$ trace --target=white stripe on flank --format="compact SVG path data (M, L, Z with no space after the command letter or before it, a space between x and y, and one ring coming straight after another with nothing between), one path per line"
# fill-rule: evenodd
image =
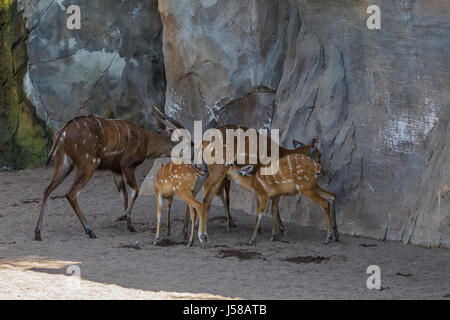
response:
M141 134L139 129L138 128L138 133L137 146L139 146L140 142L140 138Z
M280 178L281 176L282 180L285 180L285 178L282 172L282 167L279 167L279 171L278 171L280 174Z
M128 138L127 141L129 145L130 137L130 130L128 125L125 121L126 127L127 125Z
M104 135L104 130L100 121L98 118L95 118L100 126L102 134Z
M267 186L262 180L262 178L261 180L258 174L256 177L259 182L260 182L263 187L263 188L266 192L268 191Z
M115 122L114 121L112 122L114 126L117 131L118 136L117 143L118 145L120 142L120 132Z
M289 173L292 173L292 167L290 159L290 156L287 156L288 163L289 169Z

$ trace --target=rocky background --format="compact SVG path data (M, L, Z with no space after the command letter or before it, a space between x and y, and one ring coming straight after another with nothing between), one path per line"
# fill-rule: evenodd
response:
M2 40L0 113L1 148L0 167L22 167L42 163L53 130L76 115L93 113L108 117L128 118L146 127L157 127L147 110L149 104L165 106L165 111L191 130L194 120L203 120L205 128L231 123L260 128L279 128L283 146L290 147L293 138L305 142L318 137L324 171L321 186L336 193L338 223L342 232L423 245L450 247L450 92L450 20L450 2L439 0L366 1L362 0L187 0L131 1L2 0L0 31L7 41ZM282 199L280 206L283 218L305 225L325 227L320 208L301 196ZM251 195L233 186L232 206L254 214L256 202ZM82 13L81 30L65 29L66 9L69 4L79 4ZM381 7L381 30L370 30L366 27L367 7L375 3Z

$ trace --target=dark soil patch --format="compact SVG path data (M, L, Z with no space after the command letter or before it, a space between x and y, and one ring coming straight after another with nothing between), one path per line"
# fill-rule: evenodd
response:
M247 242L238 242L233 245L234 246L238 246L242 247L247 246L247 247L251 247L255 246Z
M367 248L368 247L375 247L379 245L375 244L369 244L361 243L363 244L359 244L359 246Z
M122 244L118 247L121 248L131 248L136 250L140 250L143 248L138 245L140 244L133 244L135 245L127 244Z
M222 258L234 257L239 259L240 260L250 260L261 259L266 260L263 255L257 252L245 250L226 249L222 249L218 251L218 257L224 259Z
M29 204L31 203L36 204L40 203L40 199L38 198L34 198L32 199L26 199L21 201L20 203L25 204Z
M450 298L450 293L443 296L445 298Z
M162 240L157 242L157 246L163 247L167 247L181 245L186 245L186 243L185 242L181 242L173 241L168 239L164 239Z
M297 257L289 257L285 259L279 259L282 261L286 261L299 264L306 263L314 263L319 264L323 262L327 262L330 258L331 257L315 256L299 256Z
M413 275L410 273L405 274L403 273L397 272L396 275L404 277L409 277Z

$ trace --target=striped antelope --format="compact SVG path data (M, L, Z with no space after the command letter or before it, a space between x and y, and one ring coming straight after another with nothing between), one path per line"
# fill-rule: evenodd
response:
M135 201L138 195L138 188L135 176L135 169L147 158L157 158L170 156L172 147L177 143L172 142L169 131L154 133L148 132L131 122L124 120L110 120L93 116L83 116L72 119L55 133L53 145L46 163L46 167L54 157L55 165L53 178L44 191L41 200L39 217L35 231L35 240L41 241L41 228L46 200L54 189L60 185L76 166L77 171L74 181L66 196L86 232L90 238L97 238L89 225L78 204L79 193L90 179L96 170L108 170L112 171L118 191L123 195L125 214L115 221L127 220L127 227L129 231L135 231L131 218L131 212ZM126 185L131 188L131 201L128 206L128 195Z
M221 189L224 179L230 179L229 171L230 167L226 163L224 158L223 164L213 164L207 165L209 176L204 185L203 202L203 212L199 216L199 231L198 236L203 246L207 240L207 234L208 212L214 196ZM320 162L320 153L316 146L317 140L313 139L310 145L304 145L293 139L294 149L288 149L278 145L279 158L294 154L303 154L311 157ZM216 128L221 131L224 141L226 141L227 129L237 129L248 130L245 127L233 125L230 125ZM258 141L261 139L266 139L266 145L268 148L268 154L271 154L271 138L257 133ZM245 157L246 163L241 165L249 164L250 152L250 147L247 138L245 141ZM274 205L277 210L277 219L281 231L284 231L279 217L278 206L278 199L274 199ZM258 158L256 167L261 166L258 149L256 155ZM204 149L210 142L205 140L203 143ZM234 157L237 158L237 151L235 148L234 153ZM223 154L226 155L225 148ZM235 140L235 146L238 144Z
M207 170L209 175L203 187L203 203L202 212L199 212L199 227L198 236L201 243L204 247L207 240L207 231L208 213L213 199L223 187L223 182L227 177L229 166L224 159L223 164L217 163L207 165ZM288 149L278 145L280 158L292 154L305 154L320 162L320 153L316 146L317 140L315 138L310 145L305 146L293 139L294 149ZM153 114L158 121L174 129L181 128L185 129L181 124L161 112L155 108L151 108L158 114ZM234 131L241 129L246 132L248 128L237 125L227 125L215 128L220 131L223 137L223 141L227 141L227 133L230 129ZM266 139L267 153L271 154L272 139L269 137L257 133L258 141L261 139ZM247 162L241 165L249 164L250 148L248 140L245 138L245 161ZM260 165L259 150L256 151L258 165ZM206 148L210 141L203 141L203 148ZM234 155L236 159L238 150L235 147ZM235 137L234 145L237 146L237 137ZM225 148L223 154L227 154Z
M170 210L174 194L175 194L187 204L190 210L192 225L191 233L189 242L189 246L193 245L195 224L197 213L201 211L202 203L195 199L195 191L200 187L199 178L205 175L205 174L191 164L177 164L171 161L164 165L158 172L155 179L154 189L155 191L157 206L157 226L154 244L156 245L159 239L160 233L160 229L161 213L164 199L166 204L167 214L167 235L170 236ZM183 229L185 231L186 224L186 220Z
M291 154L278 160L279 169L276 174L270 175L261 175L261 167L254 172L255 166L250 165L240 168L235 166L230 169L234 178L240 180L241 185L248 190L252 190L257 195L259 202L257 213L257 220L250 243L255 241L260 223L264 210L266 210L269 199L274 199L283 195L294 195L298 193L303 195L311 199L322 207L326 218L328 231L325 242L328 245L334 233L335 240L338 240L339 234L336 223L335 204L335 195L321 188L318 184L318 179L321 172L321 165L309 157L301 154ZM330 219L330 208L332 205L332 214ZM274 215L274 208L272 203L272 215ZM240 174L243 178L239 179Z

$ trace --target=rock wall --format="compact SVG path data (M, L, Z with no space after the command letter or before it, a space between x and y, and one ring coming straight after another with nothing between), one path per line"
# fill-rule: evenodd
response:
M193 120L203 120L205 127L232 122L259 127L279 128L283 144L289 148L292 138L307 142L314 137L318 137L325 173L320 184L337 194L338 223L342 232L384 239L397 240L430 246L450 246L449 163L450 157L449 100L450 23L448 19L450 4L442 1L377 1L382 13L382 30L369 30L366 26L367 8L374 1L293 0L267 1L209 0L160 0L159 5L163 26L163 41L167 75L166 112L190 128ZM305 224L325 227L323 215L318 207L302 197L292 197L281 200L283 218ZM232 206L255 213L255 200L240 190L233 193ZM260 92L259 88L268 88L274 93Z
M0 170L27 166L31 167L39 165L45 160L48 141L44 123L35 117L35 108L27 99L23 89L23 79L27 69L27 53L26 42L28 34L22 16L19 12L15 1L4 0L0 2Z
M28 42L28 52L29 58L28 71L24 79L26 93L36 107L38 117L54 128L59 126L78 115L91 114L129 119L145 127L152 123L156 124L149 114L148 105L164 105L165 80L164 73L164 61L162 51L161 22L157 8L157 1L134 0L121 1L80 0L76 1L60 0L18 0L26 19L26 26L29 31ZM81 15L81 29L69 30L66 26L66 21L69 15L66 8L70 5L79 5Z

